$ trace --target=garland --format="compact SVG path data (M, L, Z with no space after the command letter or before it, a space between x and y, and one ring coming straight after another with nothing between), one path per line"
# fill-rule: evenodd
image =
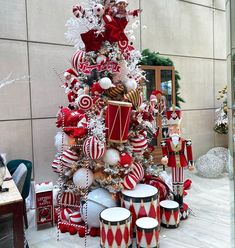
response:
M142 58L139 64L141 65L158 66L174 66L174 64L172 60L170 59L159 55L159 53L153 52L152 52L148 49L146 49L142 51ZM178 71L176 69L175 71L175 82L176 100L176 105L180 107L180 102L186 102L178 95L180 95L179 88L180 90L179 81L181 78Z

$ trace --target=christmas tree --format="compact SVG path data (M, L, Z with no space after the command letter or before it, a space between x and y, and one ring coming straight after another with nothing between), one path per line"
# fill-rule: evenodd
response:
M59 174L60 191L58 197L58 225L61 232L69 231L72 235L79 230L80 237L89 232L91 236L96 234L94 228L99 228L99 216L100 210L96 204L98 199L103 207L118 206L119 193L123 190L132 190L144 179L144 175L157 175L157 166L154 162L151 153L154 149L151 143L157 137L158 131L156 124L156 116L160 113L157 95L162 93L158 91L151 92L150 101L143 100L143 83L144 73L140 68L138 64L141 58L141 53L134 48L132 43L133 35L133 29L125 30L129 21L139 16L141 10L127 10L128 4L126 0L109 1L105 0L89 0L86 7L82 6L73 6L74 17L67 21L68 30L66 37L76 50L71 59L71 67L64 72L65 82L63 86L68 99L68 106L61 107L58 112L56 125L60 129L55 138L55 142L58 152L52 164L53 170ZM133 28L140 23L137 19L132 26ZM80 203L83 199L85 203L80 207ZM107 200L109 204L104 203L103 200ZM84 224L85 228L81 228Z

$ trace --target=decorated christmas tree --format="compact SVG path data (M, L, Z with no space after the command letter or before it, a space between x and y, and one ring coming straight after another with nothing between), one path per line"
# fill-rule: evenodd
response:
M138 64L141 58L141 53L134 48L131 40L134 39L132 29L127 30L127 25L129 21L139 16L142 10L127 10L128 2L124 0L109 1L105 0L88 0L86 6L73 6L74 17L67 21L68 32L65 34L69 42L74 45L76 50L71 59L71 67L64 72L65 82L63 86L68 99L68 106L61 107L58 112L56 125L59 129L55 139L57 153L52 165L53 170L59 174L60 191L58 195L58 226L61 232L69 231L72 235L78 232L81 237L88 233L92 236L99 235L99 215L102 210L109 207L120 206L120 192L124 190L132 190L147 178L149 183L152 176L156 176L158 172L157 166L154 162L151 154L154 148L150 143L158 136L158 128L156 124L156 118L158 114L163 112L157 98L159 91L153 91L148 102L143 97L143 83L144 73L140 68ZM156 216L155 209L151 204L155 203L156 197L150 203L147 211ZM136 20L132 28L138 25L140 21ZM140 211L146 211L141 206Z

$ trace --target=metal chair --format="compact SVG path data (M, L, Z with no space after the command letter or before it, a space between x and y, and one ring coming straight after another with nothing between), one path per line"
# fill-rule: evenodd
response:
M26 230L28 228L28 224L26 208L26 203L25 201L29 194L31 182L32 166L32 162L28 160L18 159L16 160L12 160L7 163L7 167L11 175L13 175L13 174L21 163L23 163L27 168L27 173L23 187L21 195L22 195L24 206L23 211L25 226Z

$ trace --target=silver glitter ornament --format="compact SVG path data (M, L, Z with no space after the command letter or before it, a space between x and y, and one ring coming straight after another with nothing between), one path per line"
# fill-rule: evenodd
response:
M224 168L224 164L222 160L218 157L212 154L205 154L197 159L195 165L196 168L199 175L203 177L212 178L216 178L222 175Z

